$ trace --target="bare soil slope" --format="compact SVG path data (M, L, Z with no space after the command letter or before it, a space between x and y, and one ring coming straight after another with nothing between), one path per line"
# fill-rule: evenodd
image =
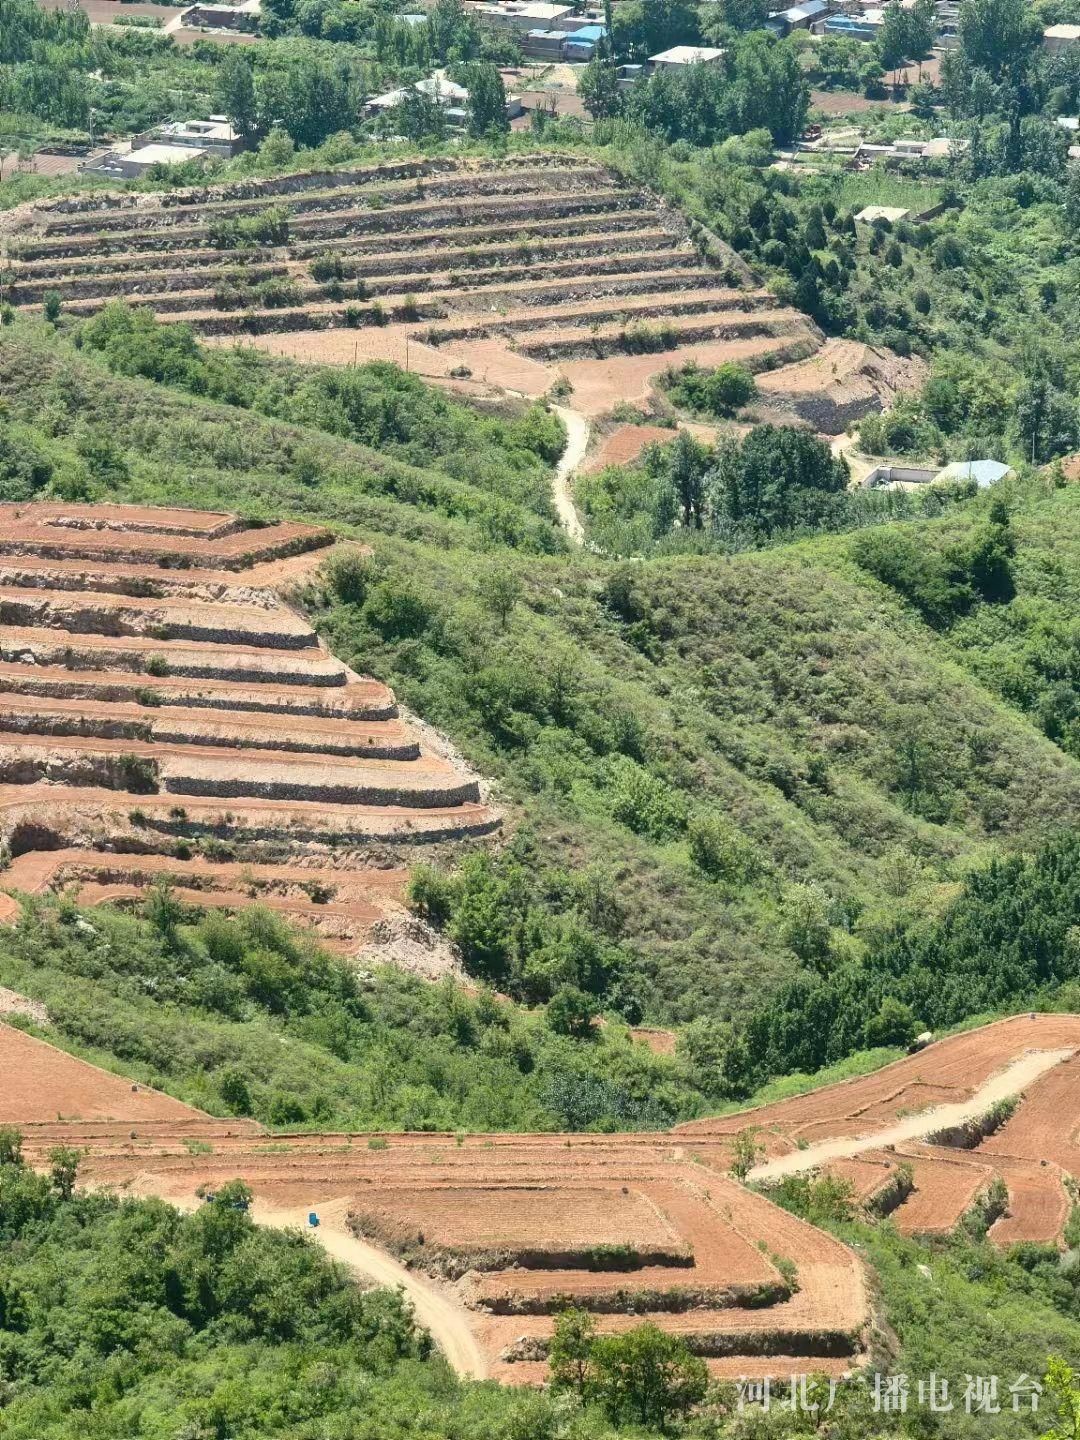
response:
M280 597L321 564L334 539L327 531L293 523L254 527L229 514L118 506L45 504L0 507L0 835L13 862L0 875L0 919L18 913L14 895L71 886L86 904L137 901L151 884L168 883L188 905L235 908L258 901L314 928L328 943L352 952L365 943L373 926L399 914L407 863L416 846L487 833L498 825L474 777L421 739L385 687L358 675L328 653L302 615Z

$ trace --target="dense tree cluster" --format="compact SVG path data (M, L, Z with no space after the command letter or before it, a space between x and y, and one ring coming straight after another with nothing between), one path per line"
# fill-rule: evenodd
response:
M619 526L626 525L628 534L641 534L643 525L650 527L646 545L678 530L687 543L714 548L740 548L822 528L841 528L860 501L847 498L848 468L813 433L787 426L754 426L742 441L723 439L711 448L683 429L669 444L649 447L639 467L602 471L579 482L578 495L591 522L613 542ZM709 382L693 372L672 390L673 397L693 398ZM729 394L745 393L745 385L733 382ZM725 389L728 377L723 377L717 391Z
M711 146L730 136L765 128L777 143L788 143L805 128L810 89L793 47L757 29L736 39L718 63L659 69L624 94L614 83L614 61L606 56L597 56L583 72L579 87L590 113L599 118L625 117L667 141L684 140L695 146Z
M721 1062L725 1086L732 1095L745 1095L771 1076L796 1070L813 1071L871 1044L906 1045L921 1030L953 1025L969 1016L999 1010L1015 1010L1055 995L1056 987L1080 982L1080 952L1076 928L1080 921L1080 837L1066 833L1033 855L997 860L970 876L943 918L906 923L873 938L859 961L844 960L826 931L803 950L814 966L778 990L752 1017L734 1027Z

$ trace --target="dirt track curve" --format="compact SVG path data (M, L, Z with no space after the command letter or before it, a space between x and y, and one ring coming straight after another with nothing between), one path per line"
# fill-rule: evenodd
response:
M420 1274L410 1270L380 1249L349 1234L342 1226L349 1203L338 1201L318 1208L320 1224L313 1230L308 1223L309 1211L277 1209L257 1202L253 1208L253 1217L258 1223L278 1228L300 1228L322 1245L327 1252L365 1280L379 1286L403 1289L412 1305L418 1322L427 1329L452 1368L461 1376L476 1379L487 1378L486 1359L470 1328L468 1313L463 1306L450 1299Z
M580 545L584 540L584 530L573 499L573 481L586 456L590 435L588 419L566 406L552 406L555 412L566 427L567 445L557 465L553 479L554 498L560 521L570 539Z

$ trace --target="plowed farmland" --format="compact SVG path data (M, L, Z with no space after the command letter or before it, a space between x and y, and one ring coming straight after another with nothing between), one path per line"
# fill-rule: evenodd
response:
M56 1143L77 1144L87 1152L82 1174L88 1183L159 1195L187 1206L232 1178L243 1178L254 1190L257 1216L319 1214L335 1254L356 1259L372 1243L402 1260L452 1307L459 1326L482 1348L487 1373L517 1384L543 1380L555 1313L571 1298L596 1313L600 1330L616 1331L648 1319L685 1337L717 1373L770 1373L851 1368L861 1357L869 1311L861 1262L842 1245L705 1164L693 1164L671 1136L483 1136L389 1135L374 1148L363 1135L264 1136L249 1121L217 1121L162 1098L160 1111L144 1093L0 1025L0 1075L20 1064L27 1044L54 1060L54 1075L36 1072L33 1098L17 1091L0 1099L0 1120L21 1121L29 1156L41 1158ZM87 1103L51 1119L52 1090L67 1097L74 1068L86 1073Z
M970 1206L1000 1180L1008 1193L1004 1209L995 1212L989 1235L999 1245L1027 1240L1051 1243L1060 1240L1068 1212L1067 1178L1080 1173L1080 1052L1080 1016L1023 1015L949 1038L869 1075L771 1106L679 1127L684 1138L729 1144L736 1133L749 1126L757 1127L766 1157L753 1176L765 1180L800 1171L824 1170L851 1181L859 1201L881 1201L903 1233L941 1233L952 1229Z
M90 316L116 296L150 307L163 323L187 322L201 335L227 343L247 337L273 351L312 360L393 359L429 376L542 395L559 376L570 382L581 414L600 415L622 399L646 399L655 374L693 358L711 366L735 359L759 371L813 356L823 339L813 323L757 286L738 257L715 242L698 245L678 212L584 156L534 154L487 160L423 160L138 197L127 195L24 206L8 223L9 298L18 308L36 308L53 291L70 316Z
M1080 1016L1024 1016L947 1039L870 1075L773 1105L651 1135L385 1135L266 1135L250 1121L219 1120L117 1080L0 1024L0 1076L27 1075L28 1081L0 1087L0 1121L21 1123L30 1157L41 1158L56 1142L83 1146L87 1181L190 1205L231 1179L242 1178L254 1189L257 1216L302 1218L315 1209L333 1252L363 1268L365 1256L390 1252L493 1376L515 1383L542 1382L556 1312L570 1300L592 1311L602 1332L619 1331L647 1319L685 1338L716 1375L842 1373L863 1361L874 1323L863 1264L847 1247L729 1177L731 1138L755 1125L775 1158L757 1167L764 1182L779 1159L850 1179L858 1202L889 1212L904 1233L945 1233L1000 1179L1008 1200L992 1217L992 1241L1059 1240L1069 1206L1064 1174L1074 1169L1080 1074ZM1011 1119L991 1133L977 1125L988 1100L1016 1081L1019 1100ZM909 1124L911 1138L887 1149L882 1141L895 1124ZM830 1138L798 1148L807 1124ZM940 1130L963 1110L966 1135ZM837 1140L852 1153L822 1157L822 1145Z
M166 884L187 905L235 908L257 901L313 928L329 943L346 951L358 948L375 922L399 908L407 863L418 845L487 833L498 824L474 777L420 739L385 687L352 671L328 653L304 618L279 594L319 567L333 545L330 532L294 523L254 527L229 514L47 503L0 507L0 833L12 861L1 878L0 918L17 912L16 894L70 888L86 904L136 901L153 885Z

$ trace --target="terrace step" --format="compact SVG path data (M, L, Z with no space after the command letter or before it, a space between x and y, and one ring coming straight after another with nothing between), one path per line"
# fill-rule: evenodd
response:
M24 735L94 738L104 740L141 740L168 744L282 751L382 759L410 760L419 758L420 746L397 720L357 723L344 719L301 720L291 714L255 717L230 713L224 716L213 711L171 707L164 713L147 699L142 703L106 703L77 699L51 699L8 694L5 700L3 724L6 730Z
M516 168L477 172L449 172L441 175L389 180L370 188L333 186L277 199L264 193L244 198L211 198L183 207L161 207L134 216L126 210L51 214L44 222L40 233L48 237L132 229L132 220L151 219L156 230L262 215L271 206L288 209L290 220L313 212L322 213L355 208L359 202L373 208L435 198L439 200L478 196L500 196L508 186L517 195L550 191L552 176L543 170L532 173ZM607 177L601 166L587 164L560 174L560 188L567 192L586 190Z
M74 532L86 531L105 532L118 536L145 535L196 538L203 541L214 541L248 532L247 524L234 515L222 512L185 510L166 507L134 507L103 502L90 504L80 502L40 501L29 504L7 501L0 503L0 525L6 529L22 525L53 532L70 540Z
M437 322L425 328L421 336L427 343L439 344L466 338L482 328L485 334L512 337L523 331L552 330L575 321L609 323L613 309L621 316L649 315L659 310L674 314L685 314L705 310L719 312L750 313L775 307L775 298L766 291L744 291L716 285L715 273L704 272L705 284L698 288L671 291L647 287L646 293L628 296L616 306L608 298L553 305L539 312L534 308L521 309L466 324L452 320Z
M314 301L302 306L286 306L256 311L209 308L174 313L163 311L157 316L162 324L188 323L204 335L263 333L341 326L349 328L380 327L390 322L417 324L416 339L432 344L484 334L510 334L515 329L548 326L562 307L549 305L549 296L596 295L599 288L603 298L580 302L571 313L609 316L612 310L649 313L669 308L704 308L745 292L718 289L716 272L697 269L629 275L616 275L580 282L549 281L511 282L496 286L428 291L420 301L416 296L387 294L368 302ZM496 312L498 302L525 304L533 309L519 312L525 319L513 322ZM464 312L468 319L447 318L450 311Z
M288 523L232 531L221 537L129 529L75 527L67 528L55 521L43 522L25 521L24 508L10 508L7 515L0 514L0 556L36 556L68 560L106 560L124 564L156 564L164 568L204 568L209 560L220 571L239 571L261 562L284 558L331 545L333 538L330 532L307 525Z
M141 704L140 697L150 692L156 705L251 713L343 718L355 722L389 721L398 715L393 693L378 681L352 680L339 688L308 686L247 683L239 686L234 680L195 680L175 675L153 676L87 672L75 674L69 669L41 664L36 666L0 660L0 694Z
M409 204L383 210L367 207L325 215L301 216L290 228L290 244L299 236L352 235L358 232L380 234L443 226L449 232L458 227L490 220L492 227L509 220L560 217L601 214L610 209L629 210L645 205L639 192L614 186L609 189L568 195L560 190L524 198L500 196ZM135 244L139 250L176 252L189 248L202 248L208 233L204 225L158 231L132 230L38 239L19 246L16 259L31 260L129 251Z
M59 555L0 555L0 584L23 589L70 590L129 596L142 599L181 598L187 602L235 605L262 610L282 611L281 592L314 576L325 559L342 552L362 557L370 554L370 548L351 541L338 541L331 545L301 551L282 560L260 560L249 567L232 570L204 569L195 565L169 569L158 564L115 561L106 553L94 559L69 559Z
M0 784L0 834L6 836L14 855L48 842L52 848L66 843L69 835L81 826L118 827L117 842L149 849L155 837L190 840L208 837L258 849L258 859L295 854L297 846L320 846L346 858L350 849L380 843L425 845L488 835L499 828L500 818L485 804L466 803L435 808L405 804L376 806L338 805L306 800L285 802L251 797L223 808L220 799L207 796L186 796L181 807L170 794L137 795L138 825L125 824L117 811L117 791L97 785L37 784Z
M597 1331L601 1334L617 1334L641 1324L651 1324L682 1339L692 1353L704 1358L723 1359L731 1357L784 1358L804 1360L806 1371L818 1373L818 1361L844 1361L848 1367L856 1363L861 1350L858 1337L845 1329L827 1326L815 1332L797 1325L781 1325L768 1329L738 1323L748 1312L728 1309L701 1309L682 1312L643 1310L624 1315L597 1315ZM510 1365L535 1363L546 1359L550 1334L520 1336L501 1350L501 1359Z
M184 268L230 267L245 270L268 262L307 261L325 252L384 256L400 252L411 253L490 243L490 226L412 231L406 234L347 235L318 244L296 243L254 251L205 249L184 255ZM662 228L662 213L644 206L622 211L614 210L599 214L521 221L516 228L516 236L547 240L580 237L584 243L592 244L648 226ZM29 280L130 271L174 270L177 264L174 253L133 250L104 257L80 256L17 261L16 274Z
M342 266L344 282L362 276L367 281L402 274L402 288L411 288L426 276L447 274L480 275L496 270L504 278L512 271L559 272L559 268L579 273L582 258L612 270L619 255L651 256L655 266L661 253L678 252L681 239L666 230L637 228L611 236L586 235L569 238L477 246L435 246L427 251L386 251L357 256L346 251ZM165 262L85 275L46 274L39 278L24 278L9 288L9 302L24 307L41 303L51 290L68 302L125 296L153 305L157 297L211 289L234 278L252 285L267 279L308 278L308 262L298 260L237 266L229 251L212 252L212 263L190 254L183 269L168 269Z
M23 589L0 585L0 624L19 627L54 628L74 633L248 645L260 648L292 650L318 647L318 638L312 628L286 608L260 610L249 606L206 603L184 604L173 601L63 590Z
M99 786L137 794L160 791L166 794L241 799L320 801L330 805L410 806L417 809L460 805L480 800L477 781L458 777L446 763L431 757L403 760L366 758L346 764L339 756L316 752L292 752L285 761L278 751L252 748L224 758L216 747L155 742L133 738L117 742L90 737L54 735L32 743L18 731L0 730L0 785L35 784L45 781L75 786Z
M579 327L534 334L514 344L515 352L536 359L547 360L599 356L611 353L644 353L670 350L679 346L707 342L763 337L779 338L796 334L802 328L790 312L782 310L739 316L726 312L685 315L660 313L651 326L647 320L638 321L639 334L624 322L601 326L594 331ZM654 343L645 344L650 329L655 337Z
M200 857L185 860L163 855L110 855L75 849L58 851L25 853L17 858L2 877L6 891L33 894L61 888L85 906L143 901L154 886L167 883L174 899L192 907L238 910L256 903L310 929L346 952L368 937L371 927L399 906L405 892L406 870L349 870L215 861Z
M483 291L499 292L524 285L541 286L568 277L560 287L563 293L593 293L598 279L622 289L643 284L643 276L675 270L685 278L689 253L681 250L667 249L632 254L633 276L626 276L625 269L630 260L626 253L597 259L590 266L590 281L581 280L581 261L560 259L527 264L461 270L451 286L450 270L440 257L426 270L394 274L392 266L384 276L373 276L365 266L357 300L394 296L403 305L403 295L428 294L433 298L464 293L484 299ZM263 309L294 308L302 301L306 310L330 301L336 304L349 301L348 281L323 284L298 283L297 296L290 307L267 306L259 296L240 287L223 293L220 302L210 281L226 282L224 276L194 272L185 284L174 284L165 290L135 289L141 282L141 276L131 281L131 296L160 315L205 310L232 312L249 308ZM65 302L70 313L82 316L96 313L127 287L121 282L108 285L82 287L91 292ZM36 297L21 298L17 308L30 309ZM712 272L703 272L710 281L716 279Z
M51 291L59 295L66 305L81 300L99 298L107 300L126 298L133 303L141 303L143 295L183 292L198 284L218 279L242 269L234 262L230 265L226 251L220 274L200 272L187 265L181 270L161 266L162 274L155 274L152 267L136 266L91 274L47 275L39 279L24 277L8 288L10 302L21 308L42 303L46 295ZM286 261L274 263L247 263L241 271L246 282L255 283L270 279L287 277L290 272Z
M166 675L155 675L155 660L165 666L167 675L245 683L315 686L344 686L351 677L345 666L323 652L271 650L251 646L204 643L196 649L186 642L135 637L108 637L32 627L9 627L0 633L0 660L11 663L58 667L69 670L117 670L143 674L151 686Z

